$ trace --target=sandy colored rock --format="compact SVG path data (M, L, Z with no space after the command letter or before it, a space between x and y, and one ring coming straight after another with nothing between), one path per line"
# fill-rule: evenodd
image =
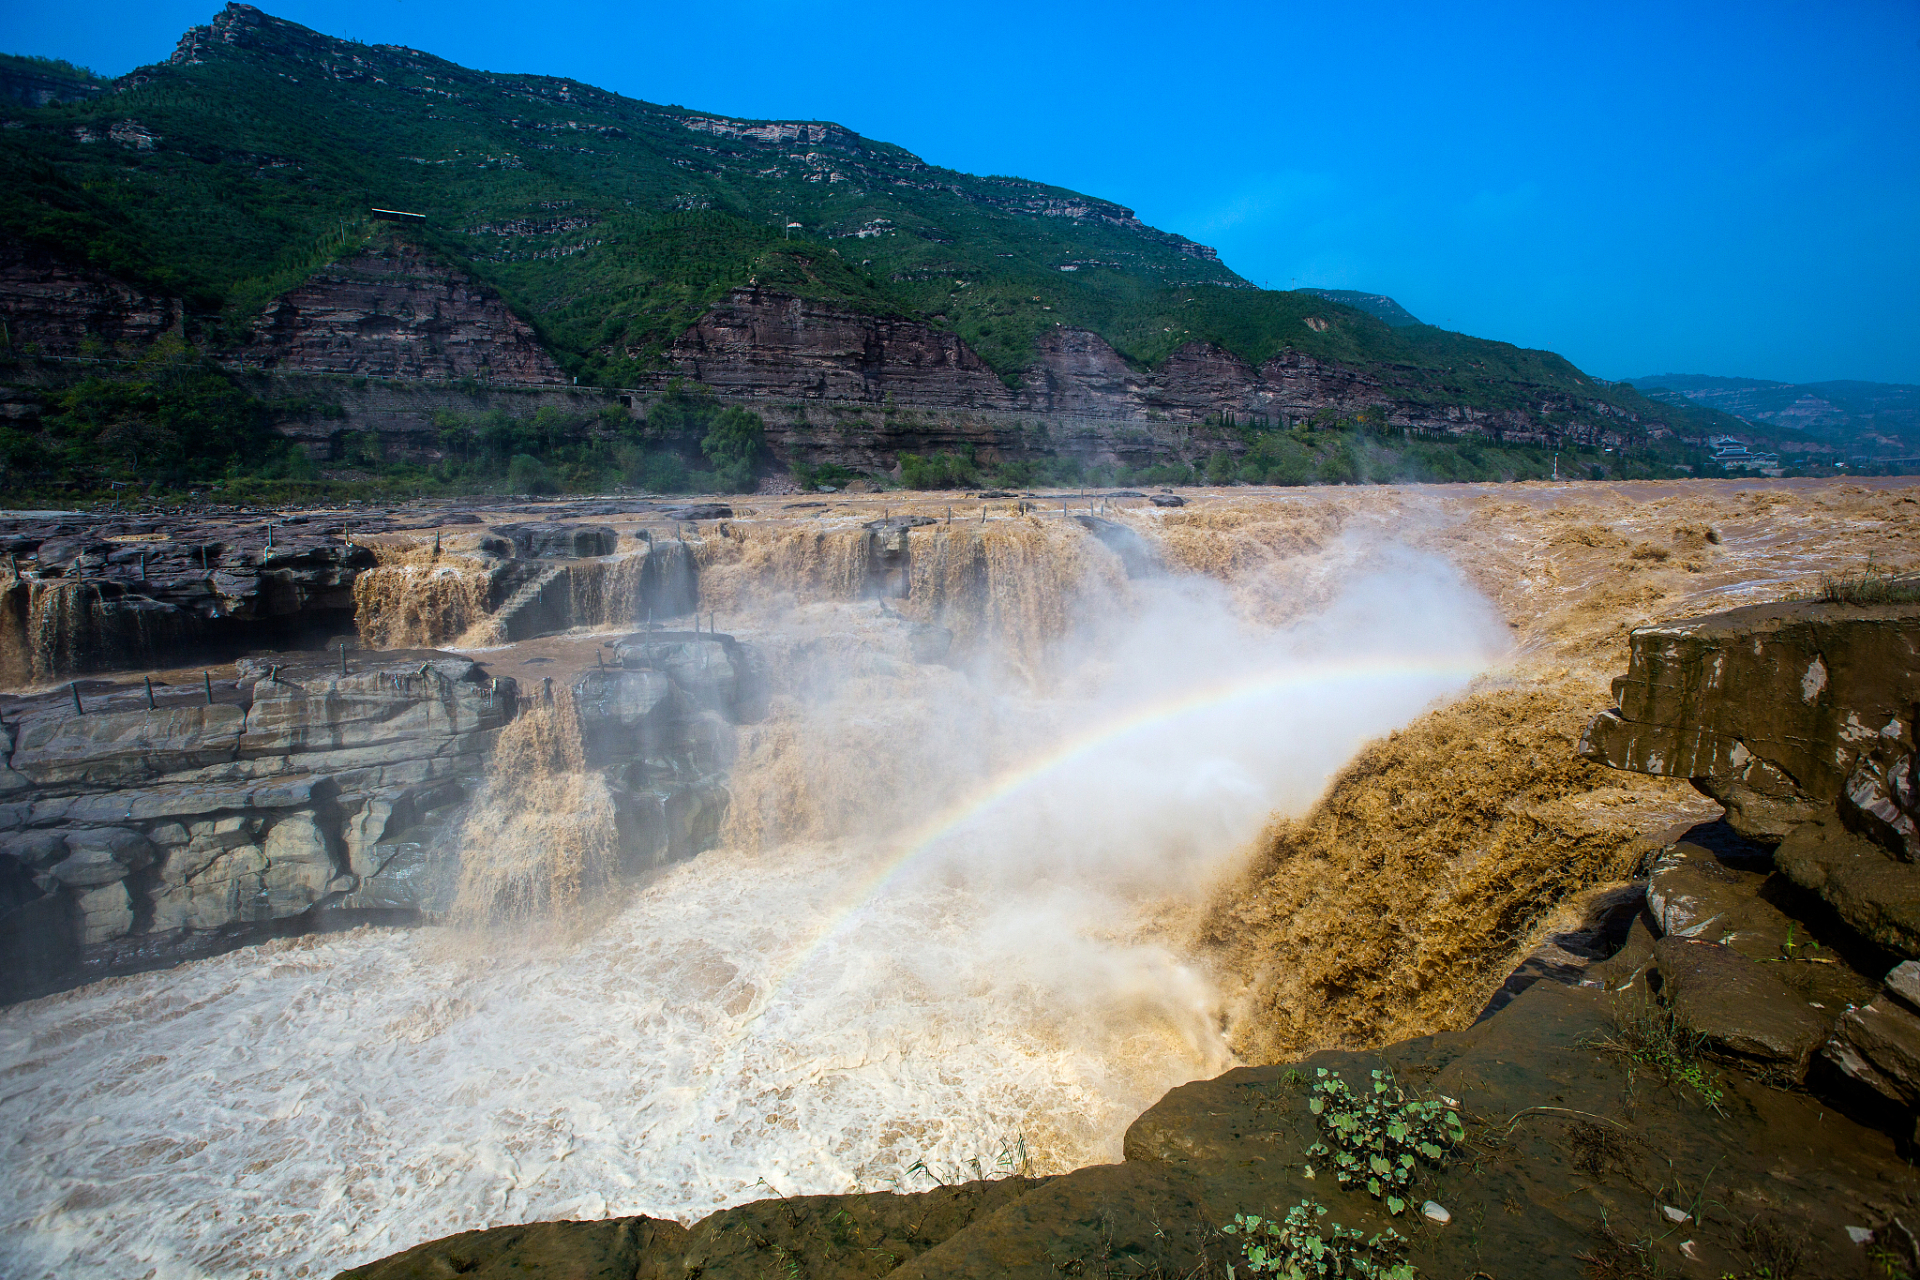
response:
M77 893L74 900L80 919L79 940L83 945L103 942L126 935L134 920L131 898L124 882L115 882Z
M311 813L297 813L276 821L268 833L263 848L267 864L262 883L267 896L268 912L274 918L299 914L321 899L337 873L326 841Z
M219 704L211 706L184 707L76 716L55 712L39 714L22 724L19 743L12 757L12 766L36 785L101 788L137 785L165 774L232 759L247 721L244 708Z

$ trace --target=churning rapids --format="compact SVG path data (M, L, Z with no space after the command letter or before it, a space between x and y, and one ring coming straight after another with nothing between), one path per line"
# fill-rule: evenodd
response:
M0 1244L12 1275L175 1277L326 1274L459 1229L543 1218L649 1214L687 1218L765 1195L917 1187L1028 1155L1041 1172L1117 1158L1124 1127L1169 1087L1232 1065L1209 977L1180 950L1181 925L1273 813L1300 811L1361 744L1462 688L1506 646L1506 625L1446 562L1382 543L1352 547L1282 610L1270 589L1179 574L1127 581L1111 554L1071 527L1036 538L997 590L1057 624L1015 636L1011 622L983 622L968 664L932 666L904 658L905 621L877 603L735 588L736 634L766 650L777 694L768 720L743 735L723 845L535 929L364 929L260 945L162 972L110 980L0 1012ZM544 816L552 833L603 820L592 804ZM541 825L468 825L476 831L538 843ZM489 860L540 859L541 849L490 849Z

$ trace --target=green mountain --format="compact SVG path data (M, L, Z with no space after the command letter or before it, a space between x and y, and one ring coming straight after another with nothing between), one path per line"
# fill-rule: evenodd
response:
M0 99L0 235L182 295L213 342L236 333L267 300L362 242L373 206L423 213L429 246L500 292L582 384L629 385L660 366L663 347L732 288L756 282L874 314L917 318L957 333L1009 384L1033 358L1035 335L1057 323L1094 330L1142 370L1193 340L1209 341L1256 365L1284 349L1348 366L1385 367L1417 398L1495 409L1529 405L1550 390L1630 414L1665 413L1632 391L1593 381L1561 357L1416 326L1398 328L1326 295L1256 290L1194 241L1144 225L1125 207L1034 181L960 174L827 122L749 121L632 100L569 80L468 70L419 51L337 40L236 3L184 37L170 62L132 72L103 95L40 107Z

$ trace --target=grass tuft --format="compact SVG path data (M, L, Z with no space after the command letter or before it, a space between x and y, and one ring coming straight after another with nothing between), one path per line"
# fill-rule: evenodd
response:
M1597 1042L1596 1048L1622 1055L1631 1062L1657 1071L1669 1085L1683 1085L1692 1090L1713 1112L1720 1113L1724 1094L1718 1085L1718 1078L1705 1060L1705 1037L1681 1025L1673 1011L1646 1000L1631 999L1615 1003L1613 1011L1615 1033Z

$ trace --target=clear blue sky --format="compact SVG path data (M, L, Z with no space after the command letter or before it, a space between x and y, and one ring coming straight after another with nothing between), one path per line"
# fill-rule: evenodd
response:
M884 3L500 3L496 0L274 0L268 11L329 33L417 47L475 68L565 75L636 97L747 117L830 119L962 171L1024 175L1120 201L1151 224L1215 244L1228 264L1255 282L1367 289L1391 295L1428 323L1559 352L1601 377L1689 371L1801 381L1842 378L1920 383L1920 3L1853 0L1822 4L1386 4ZM0 50L63 57L113 75L167 57L180 33L218 10L212 0L9 0L0 13Z

